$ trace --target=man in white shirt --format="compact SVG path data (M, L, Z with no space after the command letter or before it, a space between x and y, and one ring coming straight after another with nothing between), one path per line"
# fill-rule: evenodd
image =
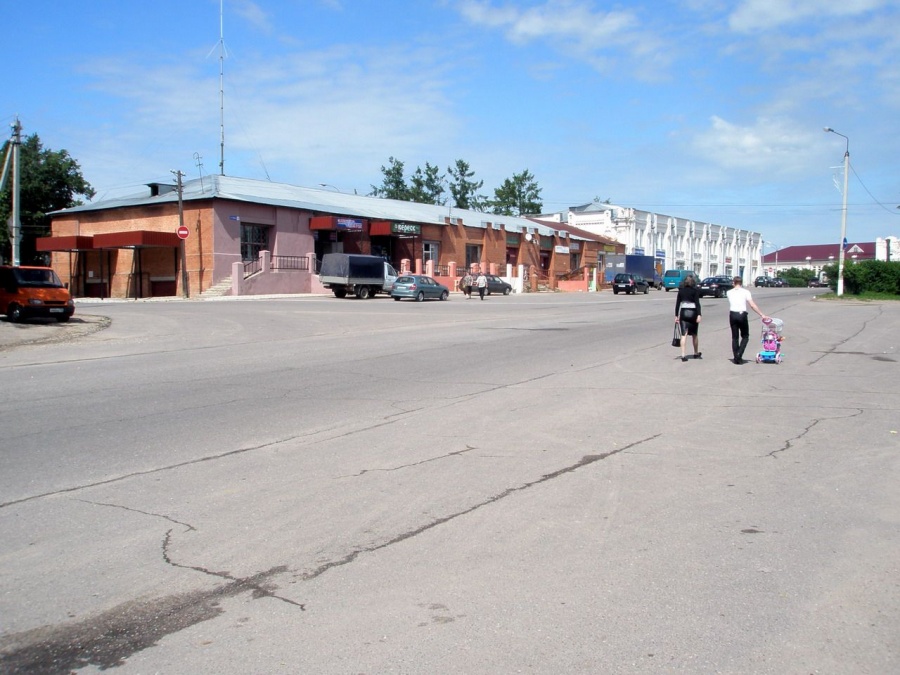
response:
M477 286L480 298L483 302L487 284L487 280L485 275L483 271L480 271L476 279L476 286Z
M729 304L729 320L732 338L733 363L740 366L743 362L743 354L749 340L748 306L754 310L764 321L766 317L753 301L750 291L742 287L742 277L736 276L733 279L734 287L726 294Z

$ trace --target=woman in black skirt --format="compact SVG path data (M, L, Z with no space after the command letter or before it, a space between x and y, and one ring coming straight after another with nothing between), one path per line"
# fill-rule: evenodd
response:
M699 359L703 357L699 349L699 342L698 331L701 318L701 311L700 294L694 276L688 276L680 288L676 299L675 316L675 321L680 322L681 334L681 360L685 363L688 359L685 353L686 349L686 339L688 335L693 337L693 359Z

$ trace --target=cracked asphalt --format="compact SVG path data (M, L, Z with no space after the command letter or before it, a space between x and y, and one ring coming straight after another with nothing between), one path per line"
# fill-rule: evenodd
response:
M816 301L811 290L758 289L753 296L764 311L785 321L785 363L733 365L725 301L704 301L700 359L682 363L669 344L674 297L663 293L623 298L600 294L493 297L482 303L402 303L310 297L231 302L84 304L70 324L0 325L0 424L0 671L6 673L147 672L484 673L739 673L894 672L900 669L900 470L899 304Z

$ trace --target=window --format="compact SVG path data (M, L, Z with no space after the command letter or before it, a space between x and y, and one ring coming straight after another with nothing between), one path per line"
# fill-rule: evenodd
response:
M437 268L439 261L439 242L424 241L423 244L423 265L427 263L430 259Z
M481 261L481 245L476 245L466 244L466 270L471 270L473 265L480 265Z
M260 252L264 250L270 250L268 243L268 238L269 228L266 226L243 224L241 226L241 254L243 262L258 260Z

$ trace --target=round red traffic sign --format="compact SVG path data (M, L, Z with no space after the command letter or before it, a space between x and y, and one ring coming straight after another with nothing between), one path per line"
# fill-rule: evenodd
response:
M188 238L189 234L189 229L185 226L181 226L177 228L176 233L179 238L183 240Z

